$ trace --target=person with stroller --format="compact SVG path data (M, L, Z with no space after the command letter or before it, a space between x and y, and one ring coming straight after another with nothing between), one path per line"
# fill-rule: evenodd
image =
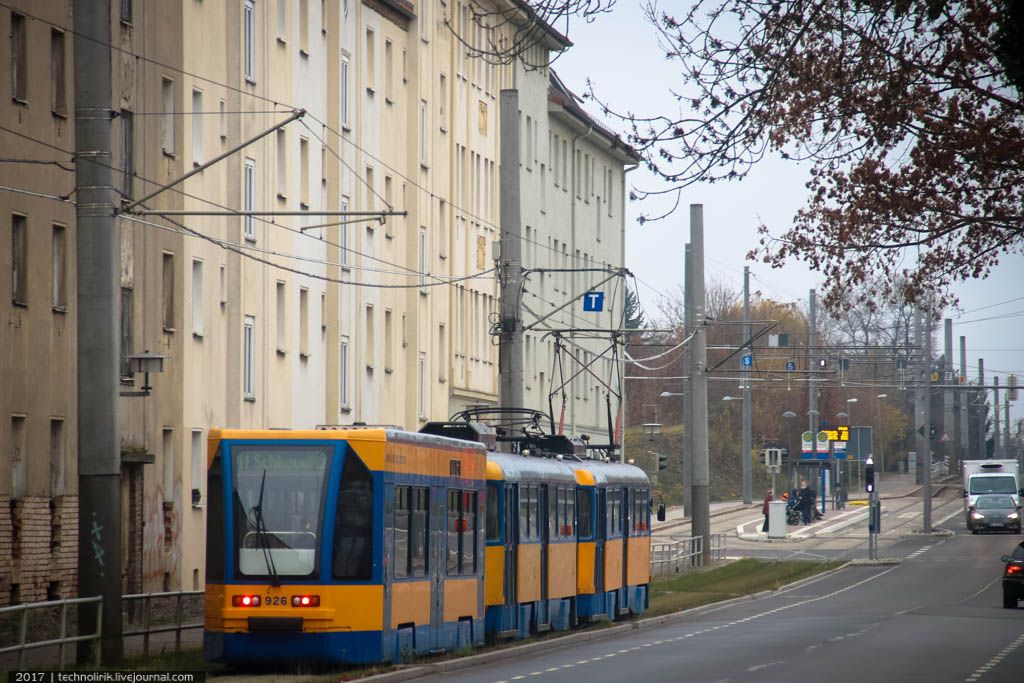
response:
M814 505L814 500L815 496L814 492L810 489L806 480L801 480L800 488L797 495L798 501L797 507L800 511L803 525L807 525L811 523Z

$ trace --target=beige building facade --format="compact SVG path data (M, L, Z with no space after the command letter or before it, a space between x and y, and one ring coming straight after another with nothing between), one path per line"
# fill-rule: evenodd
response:
M204 581L206 435L211 427L300 428L361 422L414 428L468 406L497 404L497 351L491 329L498 306L492 247L499 235L499 93L504 88L519 89L524 268L618 267L622 265L624 174L636 157L586 115L549 69L488 63L468 55L461 39L482 48L505 38L474 26L467 3L390 0L244 0L170 3L112 2L114 183L126 204L195 172L119 217L122 356L147 351L165 356L164 372L150 377L151 395L120 398L124 528L122 569L126 592L199 589ZM0 338L0 498L13 512L0 518L0 604L73 594L77 528L74 205L58 197L74 188L71 2L51 16L28 2L24 13L0 11L0 30L28 31L24 47L28 69L26 96L0 102L5 155L21 162L0 162L0 195L0 244L11 245L13 258L0 260L0 278L11 290ZM581 377L566 385L565 432L607 433L603 387ZM603 279L599 272L530 274L525 302L536 313L564 302ZM527 335L527 402L546 411L554 356L552 338L542 329ZM549 319L548 327L618 327L623 295L608 286L606 311L584 320L576 304ZM527 62L540 63L570 43L552 30ZM64 111L59 111L52 61L63 39ZM605 350L597 340L574 340L573 353L591 359ZM123 368L122 391L138 391L143 381ZM610 355L594 364L599 377L614 377ZM0 88L21 88L13 65Z

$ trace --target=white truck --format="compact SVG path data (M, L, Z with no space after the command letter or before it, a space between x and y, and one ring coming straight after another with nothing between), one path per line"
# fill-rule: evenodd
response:
M1009 459L989 459L987 460L969 460L963 461L963 491L965 518L970 514L970 510L975 506L978 495L994 493L999 494L1009 494L1014 497L1016 504L1020 505L1023 495L1020 466L1017 460Z

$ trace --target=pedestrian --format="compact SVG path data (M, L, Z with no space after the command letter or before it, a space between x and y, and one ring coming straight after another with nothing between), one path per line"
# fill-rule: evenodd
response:
M813 506L813 493L809 488L806 480L802 480L798 494L798 507L801 513L802 521L803 525L810 525Z
M762 532L768 532L769 526L769 505L773 500L774 490L769 489L764 499L763 503L762 512L764 516L764 521L762 529Z

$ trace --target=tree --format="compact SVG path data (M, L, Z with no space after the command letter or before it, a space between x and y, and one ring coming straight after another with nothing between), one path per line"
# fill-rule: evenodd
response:
M625 297L625 316L624 325L625 329L638 330L646 327L647 323L644 312L641 307L638 296L631 290L627 289Z
M679 189L693 183L740 179L769 152L811 163L808 199L789 229L777 236L766 225L751 256L779 268L794 257L826 275L825 304L835 310L886 299L915 302L926 292L937 292L936 304L956 302L949 286L956 281L985 276L1001 257L1024 248L1024 56L1024 12L1014 0L792 0L698 0L681 16L647 5L667 57L680 63L682 85L672 90L681 107L677 115L623 116L632 126L629 141L644 154L648 167ZM856 300L844 295L860 284L878 279L881 289L860 289Z

